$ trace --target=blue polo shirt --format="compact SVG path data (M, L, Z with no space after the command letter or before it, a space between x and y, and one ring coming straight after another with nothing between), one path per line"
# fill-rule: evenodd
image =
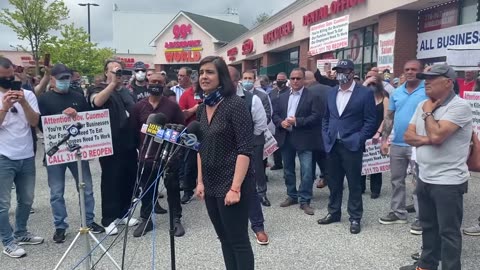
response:
M402 146L410 146L406 144L403 137L408 127L409 123L413 116L419 103L427 99L425 91L425 84L423 80L422 80L418 87L411 93L408 93L405 83L398 87L393 93L390 99L389 104L389 110L395 112L393 129L394 133L392 143L393 145Z

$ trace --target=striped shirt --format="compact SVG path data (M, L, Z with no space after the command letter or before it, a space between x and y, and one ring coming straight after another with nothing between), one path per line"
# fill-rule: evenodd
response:
M177 85L170 88L170 90L174 92L176 95L176 100L178 104L180 99L180 98L185 91L186 90L179 85Z

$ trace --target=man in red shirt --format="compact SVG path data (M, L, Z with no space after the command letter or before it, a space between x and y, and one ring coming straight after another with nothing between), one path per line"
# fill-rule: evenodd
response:
M476 71L472 70L467 70L469 71L465 71L465 78L458 78L457 80L459 87L459 96L463 98L464 98L464 92L467 91L473 91L475 85Z
M186 204L190 202L194 194L193 190L196 186L197 170L197 156L195 151L187 150L184 157L184 162L180 174L181 188L183 189L184 193L181 199L181 204ZM195 92L196 86L194 82L193 85L185 90L185 92L181 96L179 101L179 105L184 114L186 121L186 125L195 120L196 120L196 114L198 106L203 102L203 96L200 92L196 91Z

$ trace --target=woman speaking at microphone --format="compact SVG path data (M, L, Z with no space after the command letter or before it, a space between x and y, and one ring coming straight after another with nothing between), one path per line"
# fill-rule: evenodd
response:
M226 63L220 57L208 56L200 61L199 79L197 87L203 90L205 96L204 103L199 106L197 113L197 119L200 123L203 136L198 154L198 182L196 190L197 196L205 201L208 214L220 240L225 263L227 270L249 270L254 269L254 257L248 234L248 195L255 191L253 169L250 161L253 151L253 122L244 100L236 95L236 89L231 81Z

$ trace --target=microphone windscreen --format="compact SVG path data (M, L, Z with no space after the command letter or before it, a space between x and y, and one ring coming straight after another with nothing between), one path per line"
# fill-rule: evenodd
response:
M167 120L167 118L165 114L161 113L156 113L158 114L150 114L148 118L147 119L147 123L145 124L154 124L162 126L166 124Z
M197 121L192 121L187 127L187 133L191 134L195 134L198 139L199 140L203 139L202 138L201 126L199 122Z

